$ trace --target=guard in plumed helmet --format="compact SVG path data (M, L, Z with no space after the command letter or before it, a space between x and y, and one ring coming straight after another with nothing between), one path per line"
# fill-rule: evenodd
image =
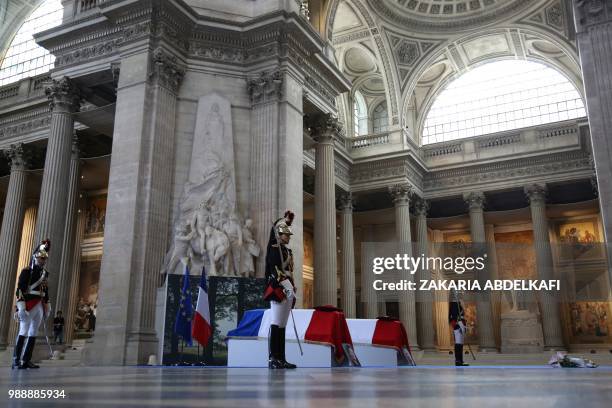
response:
M14 352L12 368L27 369L40 367L31 361L37 334L41 322L51 314L51 307L48 294L48 273L44 267L46 263L50 246L50 240L44 240L34 251L30 265L22 270L19 275L16 293L17 300L16 305L15 319L19 321L19 331Z
M272 227L266 253L266 271L267 286L264 293L264 299L271 303L272 320L270 328L269 345L269 369L289 369L296 368L295 364L287 363L285 355L285 332L290 312L295 304L296 298L295 294L296 290L293 279L293 253L287 246L293 234L290 227L295 216L291 211L287 211L284 216L276 221Z
M453 331L455 363L456 366L468 366L469 364L464 363L463 355L463 349L465 337L467 330L467 325L465 320L463 304L462 304L460 292L453 289L450 293L449 310L449 322Z

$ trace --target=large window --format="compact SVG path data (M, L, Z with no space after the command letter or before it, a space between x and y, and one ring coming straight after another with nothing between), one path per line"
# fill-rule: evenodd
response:
M582 99L573 85L559 72L542 64L526 61L509 60L495 62L483 65L461 76L449 84L436 99L428 113L424 124L422 142L426 144L492 133L582 117L586 115Z
M354 124L354 136L366 135L368 133L367 112L367 106L365 100L360 92L355 92L354 97L354 116L353 120Z
M33 34L58 26L62 20L63 8L60 0L46 0L35 10L21 26L11 43L0 65L0 86L17 81L23 78L38 75L47 72L53 67L54 57L46 50L36 44L33 38Z
M378 133L385 132L388 127L388 118L387 105L385 100L377 105L373 112L372 123L373 129L373 133Z

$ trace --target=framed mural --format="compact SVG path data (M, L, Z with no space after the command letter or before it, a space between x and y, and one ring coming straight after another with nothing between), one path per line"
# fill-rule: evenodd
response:
M570 317L572 343L594 344L601 343L608 343L612 341L611 331L610 310L610 302L573 302L568 304Z
M101 195L93 196L87 198L86 211L85 235L102 235L104 231L107 196L105 193Z
M565 220L557 224L556 232L560 245L559 255L562 261L575 260L591 260L601 258L605 256L604 247L601 243L603 241L597 217L575 220Z
M497 259L498 275L500 279L534 279L537 275L535 254L535 250L533 246L533 235L532 231L517 231L513 232L495 233L495 246Z

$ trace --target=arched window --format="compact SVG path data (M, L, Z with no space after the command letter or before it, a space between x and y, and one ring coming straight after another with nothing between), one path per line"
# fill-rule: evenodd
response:
M377 105L373 112L373 116L372 120L373 124L373 133L378 133L386 131L388 126L388 118L387 105L385 100Z
M49 71L53 66L55 58L45 49L37 45L33 38L33 34L52 28L61 24L63 11L63 7L60 0L46 0L38 7L33 12L24 22L13 39L0 65L0 86L17 81L23 78L38 75Z
M449 84L438 96L429 110L424 124L422 142L426 144L481 135L582 117L586 115L582 99L575 87L561 73L543 64L528 61L504 60L483 65L461 76Z
M355 92L354 97L354 128L355 136L364 135L368 133L367 114L367 108L365 100L360 92Z

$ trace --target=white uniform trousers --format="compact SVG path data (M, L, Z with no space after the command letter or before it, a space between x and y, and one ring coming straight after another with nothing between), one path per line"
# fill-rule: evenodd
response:
M271 301L271 307L272 319L271 324L276 325L281 328L285 328L287 324L290 312L292 308L293 298L286 298L281 302Z
M454 343L457 344L464 344L464 338L467 327L462 323L464 322L458 322L453 331L454 339Z
M44 308L42 300L28 312L29 314L22 320L20 320L19 327L19 336L33 337L37 337L38 330L43 318L44 312Z

